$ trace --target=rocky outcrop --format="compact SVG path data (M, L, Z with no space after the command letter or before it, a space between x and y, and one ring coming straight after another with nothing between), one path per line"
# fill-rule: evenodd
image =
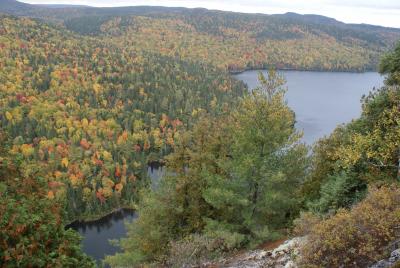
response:
M371 266L368 268L388 268L392 267L396 264L399 264L400 262L400 249L396 249L391 253L390 258L382 260Z
M300 248L306 241L306 237L297 237L287 240L276 248L271 250L261 249L251 251L236 255L236 256L224 259L217 263L210 264L210 263L200 266L202 267L217 268L221 267L230 268L296 268L299 266L295 263L300 259ZM392 251L389 258L380 261L368 267L369 268L389 268L400 267L400 240L395 243L396 244L391 245Z
M304 238L297 237L286 241L278 247L272 250L256 250L245 253L237 256L231 259L224 260L219 263L211 266L216 267L247 268L265 267L268 268L297 268L296 259L299 254L299 249L300 245L304 242Z

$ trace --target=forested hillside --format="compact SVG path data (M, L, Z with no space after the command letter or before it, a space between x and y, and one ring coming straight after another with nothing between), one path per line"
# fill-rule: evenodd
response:
M39 177L48 184L48 198L64 201L68 219L99 214L116 207L133 204L138 188L146 183L147 163L159 160L174 148L179 129L190 128L197 116L203 113L217 114L233 104L239 96L243 95L245 88L243 84L235 81L226 74L218 72L214 67L197 65L158 55L133 51L91 38L78 37L74 34L34 20L2 16L0 20L0 82L0 118L1 128L6 134L8 152L20 163L23 175Z
M329 18L313 15L300 15L293 13L277 15L246 14L198 9L150 7L98 8L79 6L66 7L29 5L10 0L0 5L0 11L13 14L41 18L63 26L82 35L93 35L98 36L109 42L111 38L115 42L126 47L134 47L142 51L154 52L187 60L204 62L231 71L239 71L244 69L272 67L302 70L329 70L356 71L375 70L382 53L393 47L394 43L400 38L400 30L368 25L345 24Z
M400 43L395 50L383 58L380 72L387 75L384 86L363 99L361 117L346 125L339 126L330 136L320 140L315 146L312 155L307 156L307 150L299 141L300 134L294 129L294 117L284 100L284 80L272 70L266 78L260 73L261 87L244 97L234 109L222 116L201 118L193 129L180 136L176 150L167 157L167 165L174 175L163 178L160 188L143 194L139 207L139 219L129 225L128 237L119 241L123 252L107 258L106 262L114 267L144 264L175 267L198 266L245 247L250 248L289 234L301 235L304 241L293 260L300 267L367 267L389 255L393 249L398 248L400 213L399 158Z
M284 94L284 79L274 71L270 71L267 78L260 76L262 86L240 100L239 104L224 115L214 117L206 116L201 118L191 131L187 131L181 135L174 152L167 157L167 168L175 175L163 177L159 189L143 192L139 208L139 218L129 226L128 237L121 240L122 253L107 258L107 262L114 267L125 266L139 266L143 264L154 264L155 266L184 267L201 265L201 261L209 260L240 248L257 245L263 242L279 238L297 215L300 206L299 189L304 180L307 163L307 147L300 142L301 134L295 128L295 115L285 103Z
M118 242L123 252L106 258L107 263L115 267L140 265L177 266L201 265L205 262L293 234L307 236L308 242L302 249L299 264L308 267L366 267L386 254L389 246L399 241L400 189L399 143L400 127L400 45L394 45L400 38L400 30L375 26L345 24L326 17L290 13L282 15L246 14L198 9L154 7L98 8L79 6L30 5L11 0L2 0L0 6L0 32L0 267L94 267L93 261L81 252L77 233L63 228L70 221L94 219L122 207L136 208L139 216L128 228L128 236ZM244 84L232 78L229 73L246 69L271 67L305 70L363 71L376 69L383 54L379 72L387 75L384 87L374 91L362 100L362 116L346 125L339 126L330 136L319 141L310 153L296 127L296 118L286 101L285 78L271 68L266 78L260 73L260 86L250 92ZM151 187L147 174L148 165L155 162L164 164L167 172L157 187Z

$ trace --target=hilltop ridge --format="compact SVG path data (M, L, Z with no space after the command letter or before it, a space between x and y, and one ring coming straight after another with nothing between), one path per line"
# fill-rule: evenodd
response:
M274 67L282 69L340 71L361 71L376 70L379 59L385 52L391 49L400 38L400 29L362 24L347 24L328 17L313 14L301 15L293 12L272 15L239 13L198 8L147 6L113 7L102 8L86 6L48 5L33 5L11 0L0 2L0 12L18 16L24 16L43 20L60 25L65 28L81 35L96 36L106 42L112 41L131 49L160 54L166 56L213 65L232 72L254 69Z

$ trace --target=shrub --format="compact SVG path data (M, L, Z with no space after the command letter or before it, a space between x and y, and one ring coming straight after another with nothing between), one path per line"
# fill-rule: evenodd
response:
M294 219L293 226L294 224L293 234L299 236L303 236L310 233L311 232L313 227L319 223L321 222L321 217L316 214L309 212L302 212L299 218L295 220Z
M58 207L49 201L34 198L30 199L22 198L18 200L9 197L0 193L0 267L89 267L95 267L94 262L87 256L81 252L79 235L71 230L65 230L59 215Z
M320 193L320 198L317 200L308 204L308 207L313 211L319 213L335 212L338 208L347 208L351 206L357 202L365 196L366 188L366 183L361 181L356 175L350 172L341 172L341 173L328 176L328 180L321 186Z
M197 267L203 265L208 262L222 256L224 250L223 247L223 241L219 239L215 239L202 235L195 234L181 240L172 242L170 244L170 249L167 262L169 267Z
M384 186L380 188L371 188L366 198L350 210L342 209L337 212L337 214L321 221L310 221L308 216L308 223L313 222L314 225L307 229L308 241L301 249L302 263L305 267L366 267L370 264L382 258L386 252L389 245L399 237L398 229L400 226L400 188L396 186ZM301 219L297 224L301 226Z

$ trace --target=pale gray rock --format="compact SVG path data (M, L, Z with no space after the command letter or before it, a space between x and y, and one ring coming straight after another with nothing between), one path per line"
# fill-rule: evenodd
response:
M400 260L400 249L398 249L394 250L391 254L391 257L389 259L390 262L394 263Z
M400 249L397 249L393 251L388 259L385 259L378 262L369 267L370 268L390 268L400 261Z
M211 267L250 268L260 268L258 267L267 268L297 268L296 262L296 258L299 253L299 248L301 244L305 242L305 238L301 237L297 237L286 241L278 247L273 250L256 250L245 253L234 257L230 259L226 259L214 265Z

